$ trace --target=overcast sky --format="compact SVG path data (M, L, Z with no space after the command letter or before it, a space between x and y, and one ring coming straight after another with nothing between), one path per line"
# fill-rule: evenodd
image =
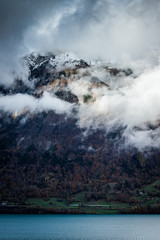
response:
M160 0L81 0L0 0L0 70L1 74L0 78L0 82L9 84L12 80L11 74L15 71L22 75L22 69L18 61L19 57L23 56L28 53L34 51L44 52L49 51L71 51L86 59L97 58L103 58L123 61L124 59L127 62L139 59L156 62L159 57L160 45L159 41L160 35L159 21L160 23Z

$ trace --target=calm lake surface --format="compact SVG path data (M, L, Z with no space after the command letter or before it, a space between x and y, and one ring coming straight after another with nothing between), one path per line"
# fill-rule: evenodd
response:
M160 215L0 215L0 240L74 240L103 240L107 239L112 240L122 239L127 240L142 240L140 239L149 240L160 240Z

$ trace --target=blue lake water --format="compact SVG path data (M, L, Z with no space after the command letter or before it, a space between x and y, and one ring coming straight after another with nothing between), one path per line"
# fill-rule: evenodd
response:
M0 215L0 240L104 240L106 239L113 240L160 240L160 215Z

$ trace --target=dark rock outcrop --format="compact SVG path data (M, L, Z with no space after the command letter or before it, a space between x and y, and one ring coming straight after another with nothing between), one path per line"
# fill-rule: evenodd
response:
M62 90L58 90L55 94L56 96L62 100L66 101L70 103L74 103L78 104L79 102L78 97L69 91Z

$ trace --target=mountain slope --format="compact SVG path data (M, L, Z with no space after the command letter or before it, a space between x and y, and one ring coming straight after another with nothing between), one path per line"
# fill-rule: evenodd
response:
M106 72L107 76L113 81L119 81L123 78L127 79L134 73L129 69L118 69L106 65L95 70L95 66L91 66L87 63L71 54L60 54L57 56L50 54L43 56L34 53L24 58L29 67L29 75L27 84L18 79L10 90L1 86L0 107L1 107L0 118L0 125L1 129L0 140L0 200L2 204L9 207L11 203L17 203L21 205L29 204L45 208L45 204L41 204L33 199L40 199L49 200L50 204L49 207L59 212L63 212L67 209L72 212L72 207L81 212L94 211L97 207L102 208L102 212L113 210L112 208L123 211L126 207L129 210L136 206L145 208L147 205L159 207L158 199L160 192L160 184L158 181L150 190L144 191L145 186L151 184L160 179L160 164L159 150L154 148L148 149L148 151L141 151L133 146L126 146L123 135L125 126L114 125L114 127L106 129L101 121L97 123L97 119L104 118L103 113L90 118L87 117L87 112L80 114L83 109L92 109L92 107L99 97L99 93L114 91L113 86L110 81L106 82L102 79L95 77L94 71ZM54 201L48 199L55 199L65 203L58 207ZM118 208L113 204L119 202ZM104 209L105 204L110 207Z

